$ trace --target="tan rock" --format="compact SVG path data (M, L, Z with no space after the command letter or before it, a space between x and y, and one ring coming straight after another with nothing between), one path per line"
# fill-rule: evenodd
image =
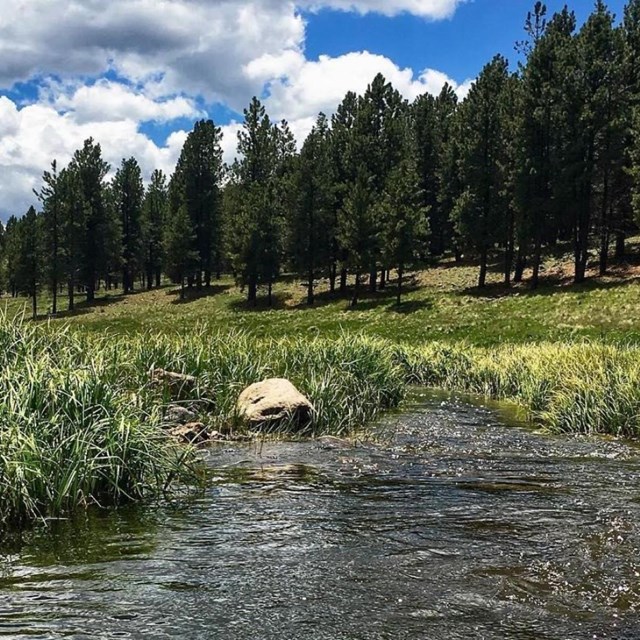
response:
M291 382L285 379L270 379L254 384L246 388L240 395L237 402L238 415L252 427L261 427L271 429L281 426L292 426L296 428L302 428L308 426L311 421L314 409L310 401L302 394L296 388Z

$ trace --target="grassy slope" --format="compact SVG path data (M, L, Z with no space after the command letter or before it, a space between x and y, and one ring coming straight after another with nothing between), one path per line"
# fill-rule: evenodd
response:
M174 286L125 296L114 294L104 296L92 308L80 308L72 317L73 324L97 332L107 330L128 333L148 330L154 332L189 331L206 322L208 330L242 330L259 337L278 337L316 335L334 337L344 332L361 332L399 342L415 344L434 340L455 343L462 341L479 346L546 341L565 341L583 337L640 343L640 279L633 268L621 267L611 277L591 279L581 286L570 286L563 277L558 263L548 265L547 272L551 277L538 291L532 292L524 285L505 290L499 283L499 273L492 274L490 286L482 293L474 288L477 270L474 266L457 267L449 264L415 274L401 310L395 308L393 290L365 297L355 309L350 309L345 299L328 296L324 282L319 287L319 301L315 307L308 309L304 303L304 285L293 281L280 282L275 288L276 309L267 309L262 300L258 309L247 308L243 296L228 278L216 283L210 292L199 296L194 291L187 301L179 303ZM25 300L5 300L11 314L25 306ZM47 301L42 300L41 310L46 311ZM63 313L60 320L70 319Z

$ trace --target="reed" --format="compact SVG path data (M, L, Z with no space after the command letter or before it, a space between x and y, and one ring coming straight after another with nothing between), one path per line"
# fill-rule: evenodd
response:
M203 329L180 335L95 336L69 329L44 327L0 316L0 523L18 524L35 519L58 517L88 505L116 505L126 501L143 501L198 479L197 454L191 449L177 446L162 430L164 406L175 399L150 381L149 369L159 367L196 376L198 383L180 401L199 404L207 422L221 429L241 428L236 415L236 398L247 384L269 377L288 377L313 401L316 411L312 425L304 435L332 434L345 435L371 422L381 410L398 405L405 390L404 376L388 343L370 338L257 340L241 333L212 335Z
M586 341L577 343L546 343L531 345L508 345L490 348L480 348L462 344L456 345L432 343L421 347L396 347L396 357L409 382L488 396L493 398L514 400L527 410L532 421L552 431L570 433L599 434L636 438L640 435L640 349L634 346L612 345Z

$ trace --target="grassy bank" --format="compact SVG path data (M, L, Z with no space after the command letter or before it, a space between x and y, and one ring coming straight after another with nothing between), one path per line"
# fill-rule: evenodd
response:
M446 265L415 275L402 309L394 308L392 290L367 297L357 309L348 309L346 299L320 295L318 305L310 310L303 305L304 288L298 282L282 281L276 289L277 308L250 309L229 280L178 303L174 287L125 296L109 293L90 307L80 307L74 315L36 324L18 319L24 301L8 300L6 317L0 317L0 524L62 515L88 504L110 505L152 498L198 475L192 451L176 446L163 429L164 407L173 400L167 390L153 385L148 374L152 366L196 376L199 383L181 400L202 406L201 417L212 430L240 429L234 408L238 394L248 384L269 377L289 377L312 401L316 409L312 426L305 435L348 435L368 424L383 410L398 405L408 384L420 384L517 401L534 422L558 432L640 437L640 277L631 265L576 288L561 277L548 279L537 293L520 286L506 290L496 283L497 272L488 291L474 291L475 267Z
M576 343L544 343L533 345L510 345L488 349L464 345L431 344L419 347L402 347L397 349L397 357L409 382L515 401L526 411L532 421L554 432L615 435L621 437L638 438L640 434L640 348L633 346L619 346L588 342Z
M152 384L149 373L152 366L197 376L197 384L177 400L200 405L204 420L221 429L234 428L236 397L247 384L270 376L289 376L313 401L317 412L309 435L324 433L344 434L373 420L381 409L397 405L404 391L404 379L390 347L372 339L258 341L245 335L212 334L204 331L178 335L101 336L0 318L0 526L63 515L90 504L113 505L128 501L142 501L171 490L177 484L194 481L198 472L193 451L177 446L163 431L163 410L173 398L167 388Z

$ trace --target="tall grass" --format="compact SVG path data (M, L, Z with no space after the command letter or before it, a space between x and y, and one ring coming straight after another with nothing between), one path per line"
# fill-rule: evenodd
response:
M185 335L94 336L65 329L51 329L0 317L0 524L18 524L33 519L59 516L89 504L112 505L125 501L142 500L171 489L174 482L192 482L197 476L197 461L194 451L177 446L163 431L163 408L174 399L168 389L152 384L149 369L156 367L197 376L197 384L178 399L198 406L202 419L219 428L240 427L236 414L236 400L241 390L250 383L272 376L288 377L311 398L315 407L314 420L306 434L332 433L345 434L372 421L381 410L398 404L405 390L404 376L389 345L374 339L303 340L259 341L242 334L207 334L204 330Z
M245 386L268 377L288 377L314 404L313 422L303 435L347 435L373 421L382 410L399 405L408 384L420 384L516 400L529 411L532 419L556 431L610 434L635 437L640 436L640 348L587 343L577 344L544 344L487 348L435 343L411 347L369 337L257 339L244 333L211 332L205 324L188 334L99 335L36 325L0 316L0 525L58 516L91 504L110 505L147 499L197 479L199 468L194 450L177 446L162 429L165 405L176 400L168 388L153 384L149 371L157 367L195 376L198 383L186 389L178 400L197 407L203 420L218 430L242 429L236 413L236 399Z
M631 346L614 346L591 342L574 343L547 343L532 345L511 345L487 349L460 345L429 344L422 347L398 347L395 355L409 382L486 395L494 398L515 400L528 411L532 420L553 431L570 433L603 434L635 438L640 436L640 348Z

